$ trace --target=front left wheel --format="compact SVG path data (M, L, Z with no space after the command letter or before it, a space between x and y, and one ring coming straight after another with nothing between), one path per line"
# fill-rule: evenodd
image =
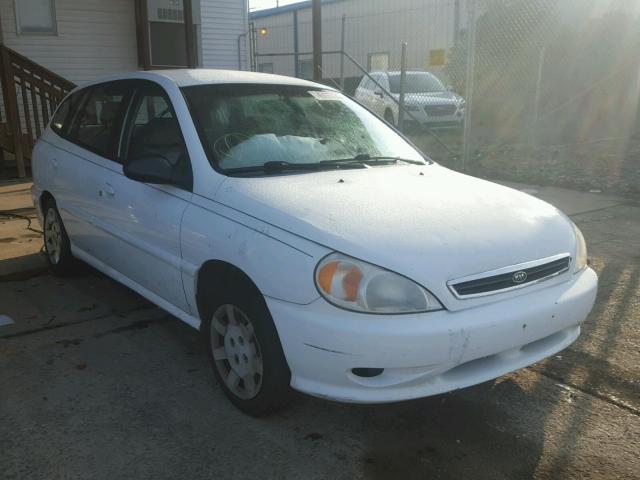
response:
M202 332L204 336L215 376L224 393L234 405L245 413L254 416L265 416L285 407L291 400L290 373L275 326L261 293L241 282L233 283L216 291L214 306L208 310L209 317L203 323Z

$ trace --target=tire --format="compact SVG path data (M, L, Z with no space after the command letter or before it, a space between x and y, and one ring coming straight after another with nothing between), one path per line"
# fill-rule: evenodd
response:
M43 216L44 220L43 225L43 232L45 251L47 259L54 274L58 276L69 276L77 273L78 262L72 255L71 250L70 241L56 205L52 199L44 201Z
M216 379L226 396L238 409L251 416L266 416L284 408L291 400L290 380L291 376L274 323L261 293L245 279L226 283L215 290L215 298L206 309L206 316L201 330Z
M393 113L390 109L387 109L384 114L384 120L390 124L394 126L396 125Z

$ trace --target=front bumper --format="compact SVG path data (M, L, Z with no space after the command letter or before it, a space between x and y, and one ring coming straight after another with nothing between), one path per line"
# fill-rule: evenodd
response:
M446 125L450 126L463 124L464 119L464 109L458 110L453 115L429 115L422 109L414 111L410 111L410 115L406 115L406 121L410 123L417 123L423 125L433 125L431 126Z
M308 305L298 305L268 298L267 303L273 316L292 375L291 387L312 395L346 402L375 403L398 401L438 394L484 382L539 361L567 347L579 336L580 326L594 305L597 287L597 275L590 269L586 269L566 282L523 295L503 298L493 303L454 312L443 311L411 315L368 315L341 310L320 299ZM351 372L355 368L372 368L385 369L381 374L371 377L360 377Z

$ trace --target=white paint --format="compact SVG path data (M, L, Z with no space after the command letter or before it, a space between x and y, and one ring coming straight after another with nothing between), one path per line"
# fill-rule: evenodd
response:
M8 315L0 314L0 327L10 325L15 323Z
M432 165L394 165L360 169L262 177L225 177L210 166L178 85L246 82L310 85L303 81L267 75L206 70L174 72L142 72L109 78L133 78L153 80L165 89L175 109L188 148L194 174L193 193L138 183L123 177L122 166L88 152L48 130L37 143L33 154L34 197L46 189L54 195L72 242L73 253L197 329L200 323L195 297L199 268L208 260L223 260L245 271L265 297L292 373L292 387L311 394L351 402L376 402L400 400L439 393L485 381L552 355L573 342L596 297L597 277L589 267L576 274L567 272L547 281L505 293L463 300L454 297L446 281L567 252L575 258L576 242L571 222L555 208L524 193ZM341 310L321 299L313 281L317 262L334 250L404 275L434 293L446 310L408 315L372 315ZM385 368L384 374L368 379L352 375L351 368ZM98 196L107 179L113 187L113 195Z

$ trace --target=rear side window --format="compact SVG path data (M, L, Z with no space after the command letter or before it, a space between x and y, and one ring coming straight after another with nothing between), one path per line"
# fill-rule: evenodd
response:
M64 132L71 121L84 95L85 91L79 91L67 96L57 110L52 118L51 127L56 133L60 133Z
M92 87L88 92L82 108L76 117L67 135L69 139L101 156L111 159L115 159L115 147L118 143L123 116L130 97L131 87L128 82L113 82Z

